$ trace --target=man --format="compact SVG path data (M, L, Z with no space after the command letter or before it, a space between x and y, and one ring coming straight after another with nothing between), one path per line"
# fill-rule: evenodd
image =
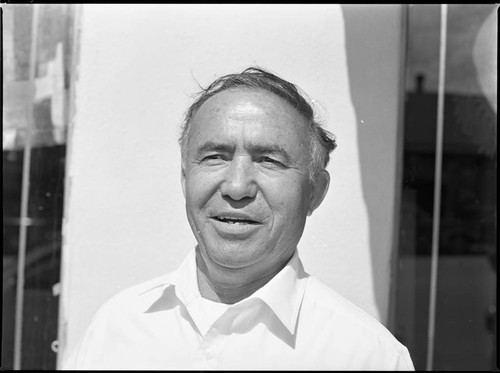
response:
M329 175L325 168L329 160L329 154L336 146L334 138L315 121L313 110L294 85L262 69L250 68L240 73L221 77L204 90L187 112L180 140L182 155L182 183L188 219L198 244L176 271L119 293L98 311L76 352L63 368L90 369L235 369L355 369L414 370L408 351L379 322L304 271L296 249L308 217L321 203L329 187Z

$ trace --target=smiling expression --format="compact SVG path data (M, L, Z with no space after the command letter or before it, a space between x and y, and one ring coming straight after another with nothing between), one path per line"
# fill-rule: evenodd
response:
M302 234L307 214L312 211L319 196L309 178L310 150L306 122L300 113L280 97L262 90L240 88L222 91L209 99L200 107L191 120L185 161L182 176L182 184L186 202L187 216L203 257L218 266L235 269L253 267L260 271L284 265L292 255Z

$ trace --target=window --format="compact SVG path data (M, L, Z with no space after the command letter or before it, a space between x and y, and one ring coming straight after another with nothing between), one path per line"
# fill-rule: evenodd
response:
M72 45L74 8L69 5L3 5L3 75L4 79L3 124L3 301L2 332L2 369L55 369L56 365L59 283L66 144L66 134L68 119L68 102Z
M417 370L485 370L496 369L496 166L496 47L497 5L413 5L408 7L408 46L404 128L404 163L400 217L399 255L395 282L395 334L409 349ZM438 135L441 126L442 138Z

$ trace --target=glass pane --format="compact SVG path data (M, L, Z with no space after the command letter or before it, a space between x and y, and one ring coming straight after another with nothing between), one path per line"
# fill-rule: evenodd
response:
M32 159L30 177L30 193L28 214L30 218L30 224L28 228L25 272L22 345L22 369L55 369L56 355L51 348L51 343L57 339L58 305L58 298L53 293L53 288L59 282L61 242L61 230L63 207L64 168L66 147L61 145L57 146L34 148L31 153Z
M3 266L3 291L2 314L2 368L7 369L13 369L14 343L15 304L16 299L18 247L20 216L23 151L3 151Z
M3 48L4 64L3 69L4 85L3 92L4 96L3 109L3 253L2 351L2 369L14 369L14 350L16 311L17 272L19 248L19 231L21 224L21 209L22 187L24 153L22 147L16 146L17 132L26 128L28 120L28 113L30 106L29 71L32 17L32 7L26 6L13 7L5 5L3 14L4 18L3 31Z
M496 312L496 111L496 5L448 5L446 51L446 75L444 113L440 230L433 364L433 370L491 370L496 366L495 344ZM400 245L395 287L395 335L408 346L417 370L426 370L428 328L429 324L429 294L433 220L434 184L439 65L440 5L413 5L408 7L408 48L406 89L403 186L400 216Z
M496 136L496 86L496 70L492 69L496 58L496 5L449 5L447 21L447 45L444 122L441 217L436 308L435 346L433 367L437 370L492 370L496 365L494 327L496 318L495 299L496 270L494 266L496 254Z
M9 5L4 7L5 22L4 27L4 91L5 95L3 120L4 210L4 275L2 349L2 369L16 369L16 356L20 356L20 369L56 369L56 354L52 347L57 338L58 308L57 292L60 272L61 234L63 207L68 95L71 60L73 24L73 5ZM21 323L21 351L15 352L15 333L16 323ZM22 273L18 273L17 262L21 252L25 253L25 265ZM26 231L26 247L19 247L20 231ZM24 287L18 294L16 286L19 278L23 279ZM21 207L23 198L28 204L25 219ZM16 308L16 300L19 296L22 301L22 314ZM22 195L23 183L28 186L28 195ZM31 66L31 52L35 52L35 66ZM31 51L31 40L36 40L36 47ZM27 180L22 179L23 172L27 172ZM29 162L22 163L27 154ZM38 25L33 31L32 25Z
M407 67L404 118L403 188L401 197L399 251L395 292L395 317L394 334L409 350L417 370L425 369L427 349L428 310L429 306L432 240L432 226L433 216L437 102L436 87L428 87L429 76L438 77L438 65L430 62L439 55L439 31L440 13L439 6L433 5L409 6L407 24Z

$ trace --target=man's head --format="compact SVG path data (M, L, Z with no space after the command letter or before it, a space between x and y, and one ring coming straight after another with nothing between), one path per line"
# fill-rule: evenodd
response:
M261 89L273 93L286 101L300 113L304 117L308 131L310 146L309 152L310 158L310 178L312 182L321 170L325 169L329 161L330 154L336 147L335 136L324 129L314 116L314 110L304 97L300 93L297 87L293 84L271 73L260 68L251 67L246 69L241 73L225 75L217 79L205 89L203 89L200 95L190 107L186 113L184 121L181 128L181 135L179 141L181 148L183 166L185 162L186 146L189 130L190 121L200 107L211 97L218 93L231 88L248 88Z
M293 253L302 234L306 219L322 201L329 186L329 174L324 168L328 161L329 152L335 148L335 141L314 121L312 108L300 95L292 84L260 69L247 69L243 73L222 77L209 86L188 111L180 143L183 151L182 184L186 202L187 216L203 257L213 265L229 269L251 268L257 275L275 272L283 266Z

